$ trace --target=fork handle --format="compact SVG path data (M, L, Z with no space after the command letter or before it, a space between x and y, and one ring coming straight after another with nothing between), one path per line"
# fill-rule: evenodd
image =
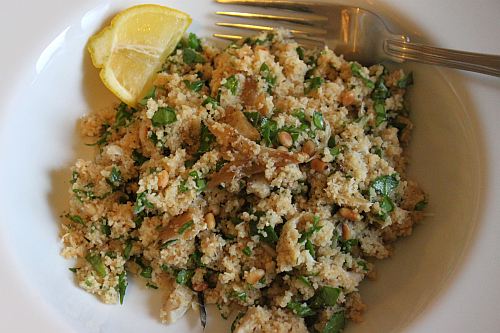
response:
M464 70L500 77L500 56L460 51L434 47L416 43L412 43L399 40L387 39L384 43L384 51L391 56L403 60L409 60L422 63L434 65L439 65Z

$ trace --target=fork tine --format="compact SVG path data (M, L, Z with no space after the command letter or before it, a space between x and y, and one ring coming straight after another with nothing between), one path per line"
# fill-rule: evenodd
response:
M246 24L240 23L235 23L219 22L215 24L223 27L228 27L232 28L252 30L263 31L271 31L278 27L259 25ZM301 29L287 29L292 33L296 35L308 35L325 36L327 32L325 29L313 28L310 27L308 28L305 27Z
M215 14L225 16L246 18L251 19L259 19L274 20L311 25L316 22L324 22L328 21L328 18L324 16L311 14L306 16L307 17L301 16L302 17L296 16L275 15L269 14L254 13L240 12L233 12L231 11L227 12L219 11Z
M297 42L298 43L305 46L309 46L313 47L322 46L324 45L324 40L320 39L309 38L307 37L301 36L303 37L296 37L294 38ZM213 34L214 37L231 41L236 41L241 39L245 37L240 35L217 34Z
M280 0L246 0L216 0L218 3L227 4L243 5L252 6L266 7L279 8L293 10L303 12L312 12L312 7L319 4L296 1Z

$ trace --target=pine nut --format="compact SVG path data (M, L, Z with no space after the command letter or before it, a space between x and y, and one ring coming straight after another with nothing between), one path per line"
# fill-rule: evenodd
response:
M216 224L215 218L213 213L207 213L204 218L208 229L211 230L215 228Z
M316 150L316 146L314 142L310 140L308 140L303 144L302 149L302 151L310 156L312 156L315 154Z
M288 132L282 131L278 133L278 140L281 144L282 145L287 148L291 147L293 144L293 140L291 136Z

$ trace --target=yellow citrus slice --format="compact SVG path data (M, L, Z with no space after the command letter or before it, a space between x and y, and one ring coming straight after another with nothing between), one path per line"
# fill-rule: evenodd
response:
M192 21L188 14L174 9L158 5L147 4L131 7L119 13L112 19L111 24L89 39L88 47L94 66L101 69L100 76L104 84L122 101L132 106L149 90L155 75L167 58L173 51Z

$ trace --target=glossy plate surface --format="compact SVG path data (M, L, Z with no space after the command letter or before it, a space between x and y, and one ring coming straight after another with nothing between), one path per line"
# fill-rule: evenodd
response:
M202 332L197 314L192 312L175 325L163 326L157 321L161 294L148 290L136 279L129 286L124 305L105 305L76 286L68 269L72 263L61 258L58 231L59 216L66 207L69 174L67 168L77 156L88 153L76 135L75 120L89 110L108 106L115 100L101 83L85 49L86 40L116 13L139 1L99 1L27 0L15 2L4 1L0 19L1 52L0 110L0 290L1 332ZM415 231L413 237L397 243L394 258L378 263L378 281L363 283L361 290L368 307L364 324L349 326L348 332L496 332L500 330L500 289L497 284L500 273L500 207L497 202L500 197L500 137L497 133L500 126L500 79L420 65L404 64L414 71L416 83L411 92L412 115L416 128L411 148L410 176L420 182L430 195L429 216ZM393 28L409 34L417 41L426 41L442 47L500 54L499 24L500 2L493 0L473 1L434 0L408 1L401 0L365 1L358 0L358 4L382 15L392 22ZM209 0L166 0L159 3L187 11L193 18L192 31L206 37L215 33L213 12L222 8ZM215 309L209 309L209 325L204 332L226 332L230 324L221 320Z

